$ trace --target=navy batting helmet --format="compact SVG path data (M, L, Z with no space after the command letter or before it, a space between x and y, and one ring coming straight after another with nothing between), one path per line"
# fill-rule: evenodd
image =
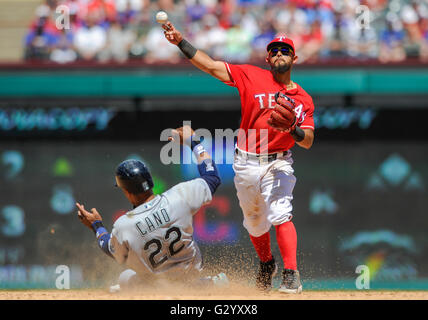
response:
M154 185L153 180L149 171L146 165L141 161L133 159L129 159L124 161L118 165L115 172L116 180L116 185L120 187L133 194L141 193L150 190Z

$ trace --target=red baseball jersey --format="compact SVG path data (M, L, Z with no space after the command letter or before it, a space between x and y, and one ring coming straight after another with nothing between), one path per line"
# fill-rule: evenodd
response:
M303 129L305 128L314 129L314 120L313 118L314 106L311 96L307 93L297 84L297 88L287 90L285 85L276 81L271 71L254 66L248 65L236 65L225 63L232 81L225 83L238 89L241 101L241 121L237 144L239 149L249 152L259 154L274 153L288 150L296 143L289 133L281 132L275 130L268 125L267 121L275 105L275 93L281 90L288 96L295 100L296 106L295 110L298 120L298 126Z

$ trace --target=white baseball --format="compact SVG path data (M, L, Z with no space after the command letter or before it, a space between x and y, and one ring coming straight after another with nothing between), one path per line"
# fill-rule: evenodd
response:
M168 20L168 16L166 12L162 11L159 11L156 15L156 21L161 24L167 23L165 22Z

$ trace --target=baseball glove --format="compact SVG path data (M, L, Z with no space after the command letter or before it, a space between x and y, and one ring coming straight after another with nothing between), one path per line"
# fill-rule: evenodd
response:
M297 122L297 118L294 110L295 106L294 100L290 98L281 92L277 92L275 95L276 104L273 111L271 113L270 117L267 121L268 125L269 125L275 129L284 132L289 132L294 130L296 126Z

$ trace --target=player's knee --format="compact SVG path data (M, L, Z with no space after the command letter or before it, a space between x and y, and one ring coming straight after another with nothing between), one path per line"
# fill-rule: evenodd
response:
M119 284L121 288L128 288L132 287L132 285L136 283L137 275L135 271L131 269L127 269L121 273L119 277Z
M256 226L260 225L260 224L264 218L264 215L260 210L252 208L254 209L250 210L245 210L244 213L244 218L247 222L248 224L252 226Z
M266 233L270 229L271 225L266 219L251 220L245 219L243 224L246 229L251 236L258 237Z

